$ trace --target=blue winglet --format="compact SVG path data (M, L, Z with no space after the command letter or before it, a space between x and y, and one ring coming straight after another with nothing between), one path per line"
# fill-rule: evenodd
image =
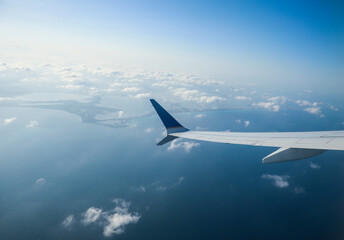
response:
M153 106L160 118L164 125L167 130L167 133L170 134L170 133L183 132L187 131L189 130L184 127L167 112L162 106L153 99L150 99L151 102Z

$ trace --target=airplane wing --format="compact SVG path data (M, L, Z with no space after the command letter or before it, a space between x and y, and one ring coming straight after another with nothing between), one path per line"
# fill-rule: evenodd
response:
M262 159L262 163L269 163L296 160L302 159L318 155L328 150L344 150L344 131L325 131L303 132L227 132L205 131L192 131L184 127L177 121L162 107L152 98L151 102L167 130L167 136L157 144L162 145L177 138L182 138L205 141L231 144L235 144L259 146L278 147L279 149Z

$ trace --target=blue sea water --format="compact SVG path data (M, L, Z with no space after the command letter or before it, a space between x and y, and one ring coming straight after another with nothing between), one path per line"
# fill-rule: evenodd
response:
M103 239L103 227L98 224L84 226L81 222L82 214L91 206L107 210L114 207L113 199L118 198L131 202L130 211L139 213L141 219L136 223L128 224L122 234L112 236L117 239L301 239L344 239L344 190L343 185L344 153L339 151L329 151L323 154L306 160L267 165L261 164L261 159L277 148L221 144L204 142L187 152L182 149L168 150L169 145L156 147L157 140L162 138L163 127L156 114L131 121L133 127L112 128L94 124L82 123L78 117L62 111L24 108L2 108L1 117L15 115L17 120L6 126L0 126L0 239ZM323 118L296 110L281 111L277 113L266 111L206 111L203 118L194 118L198 113L179 113L174 116L190 130L198 127L210 130L251 131L293 131L336 130L344 128L338 115L329 113ZM263 178L264 174L288 176L288 187L280 188L275 186L273 181ZM68 215L74 215L75 222L68 230L61 224ZM26 123L34 119L40 124L35 128L25 128ZM249 127L236 123L237 119L250 121ZM35 183L39 178L45 178L43 183ZM149 134L144 131L150 127L154 128ZM319 168L314 169L309 166L316 163Z

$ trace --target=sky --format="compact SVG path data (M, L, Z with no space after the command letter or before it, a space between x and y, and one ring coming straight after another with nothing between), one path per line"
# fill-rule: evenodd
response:
M94 64L112 64L126 68L136 68L157 71L170 71L206 75L226 81L258 83L267 86L298 88L312 87L316 89L336 93L343 87L344 51L344 8L341 1L175 1L11 1L0 1L1 54L3 58L13 58L57 61L65 59Z

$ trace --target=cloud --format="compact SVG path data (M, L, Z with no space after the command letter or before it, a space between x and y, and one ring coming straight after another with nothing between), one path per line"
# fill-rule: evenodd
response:
M44 62L44 64L33 65L7 64L1 72L7 76L16 76L5 81L3 85L11 92L11 96L0 98L0 105L4 106L9 103L19 106L23 104L29 104L49 109L66 111L80 116L83 122L106 125L112 127L121 127L128 126L131 119L144 115L151 111L151 106L141 99L153 97L164 101L164 106L172 106L172 110L176 112L194 112L193 116L207 110L216 109L247 108L248 100L254 97L249 94L255 94L255 98L261 96L262 100L257 101L253 106L277 112L286 100L285 96L276 96L262 91L256 87L233 85L226 81L221 81L202 76L142 70L121 70L116 66L97 66L74 64L75 65ZM104 110L114 114L107 122L96 120L94 116L102 114ZM48 95L42 97L40 93L48 92L63 96L58 98L53 107ZM311 102L300 103L306 105L301 108L314 107ZM121 109L116 108L126 108L124 118ZM99 101L93 101L90 97L97 97ZM81 102L86 102L88 104L74 105ZM70 103L64 100L75 100Z
M176 139L172 141L170 145L167 149L169 151L173 151L177 149L181 148L185 150L185 152L189 153L192 149L200 146L200 144L199 143L184 141L186 142L182 142L180 139Z
M181 97L183 100L190 101L194 101L200 103L212 103L216 101L220 101L225 99L224 98L217 96L208 96L204 93L203 93L198 90L190 90L183 88L179 88L174 90L174 95L177 96Z
M295 194L301 194L305 193L305 191L303 187L295 187L293 190Z
M248 120L241 121L243 120L240 119L238 119L234 121L238 124L239 124L243 123L245 127L248 127L250 125L250 121Z
M259 103L253 103L252 105L253 107L266 109L270 111L277 112L280 110L280 106L281 104L285 104L287 99L285 96L277 96L273 97L267 98L267 101L257 102Z
M274 97L271 97L267 99L269 102L284 104L286 102L287 98L284 96L278 96Z
M193 117L197 118L201 118L205 117L205 114L198 114Z
M121 118L123 116L124 112L125 111L118 111L118 117Z
M132 223L137 223L139 220L141 216L136 213L129 213L128 210L130 206L130 202L127 202L121 199L114 199L114 201L113 201L116 205L116 207L110 212L108 212L104 214L104 218L106 221L103 233L105 237L110 237L115 234L120 234L124 232L124 227L129 224Z
M80 221L84 224L87 225L94 222L98 220L101 215L102 211L103 210L98 208L92 207L90 207L86 212L81 215L83 215L83 219Z
M14 117L10 117L12 118L8 118L4 119L4 124L6 125L10 124L16 120L18 118Z
M258 103L253 103L252 106L259 108L263 108L269 110L269 111L278 112L280 108L280 106L273 102L260 102Z
M247 128L250 124L250 121L248 120L244 121L245 128L246 126Z
M132 92L137 92L141 89L137 87L127 87L125 88L124 88L120 91L125 92L129 92L127 93Z
M157 189L155 190L160 191L165 191L167 188L167 186L159 186L155 188Z
M34 128L38 126L38 122L34 120L32 121L30 121L26 126L26 128Z
M241 101L246 100L250 100L251 98L244 96L235 96L235 99Z
M120 234L124 232L125 226L131 223L137 223L141 217L137 212L130 213L129 210L131 203L119 198L112 200L115 205L114 208L108 211L103 211L103 209L94 207L93 206L89 208L82 214L82 219L79 221L85 226L92 224L97 224L97 226L103 227L103 235L106 237L110 237L116 234ZM63 226L68 229L71 229L71 225L75 222L74 215L69 215L62 223Z
M320 107L307 107L309 108L305 108L304 110L309 113L317 115L320 115L321 114L321 110Z
M161 192L165 191L170 188L176 187L181 184L184 180L184 177L182 176L178 178L177 181L169 185L165 186L157 186L156 189L158 191L163 191Z
M0 101L4 101L13 100L13 98L5 97L0 97Z
M75 221L74 219L74 215L70 215L66 217L62 223L62 226L65 227L65 228L70 230L72 226L72 225Z
M135 95L134 98L147 98L151 96L151 93L142 93Z
M296 103L300 106L311 106L314 104L310 102L305 100L297 100Z
M307 107L303 109L305 110L304 111L308 112L308 113L316 115L320 115L320 117L324 117L324 116L321 111L321 109L318 102L312 102L304 100L297 100L296 103L297 104L302 107Z
M72 84L73 83L70 84L62 85L59 87L71 90L78 90L83 87L82 85Z
M178 178L176 183L175 184L175 185L179 185L180 184L184 181L184 177L182 176Z
M36 180L35 183L36 184L43 184L47 181L43 178L40 178Z
M339 109L331 105L330 108L331 110L335 111L339 111Z
M318 164L311 162L310 165L311 168L314 169L320 169L321 166Z
M279 188L284 188L289 187L289 184L288 179L291 177L287 175L282 176L276 175L264 174L263 173L262 178L269 180L272 180L275 186Z
M221 101L225 99L224 98L216 96L202 96L200 97L196 100L200 103L212 103L217 101Z
M151 133L155 130L154 129L153 127L148 127L150 128L146 128L145 131L144 129L145 133Z
M146 192L146 187L142 186L138 186L140 187L136 187L135 186L134 191L139 192Z

